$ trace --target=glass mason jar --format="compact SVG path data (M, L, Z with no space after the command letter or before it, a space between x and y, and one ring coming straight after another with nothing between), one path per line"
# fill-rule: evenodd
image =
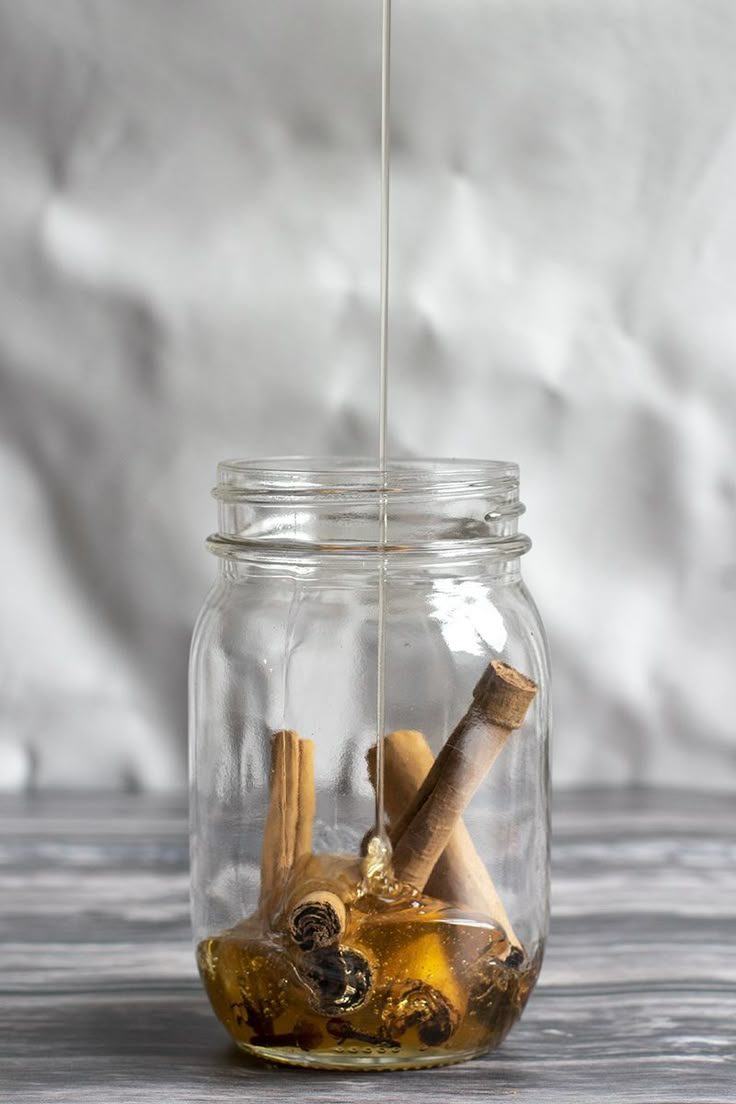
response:
M208 540L220 567L193 634L190 675L192 903L199 970L214 1010L240 1048L268 1059L296 1065L337 1068L415 1068L468 1059L498 1045L521 1013L540 970L548 920L548 704L546 644L539 616L520 575L520 557L531 545L519 531L518 468L506 462L392 461L384 475L366 460L225 461L218 468L219 532Z

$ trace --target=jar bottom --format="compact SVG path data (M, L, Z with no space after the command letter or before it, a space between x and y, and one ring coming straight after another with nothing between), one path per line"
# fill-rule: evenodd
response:
M356 1071L371 1073L417 1070L453 1065L485 1056L492 1047L486 1046L461 1051L453 1050L443 1054L435 1051L430 1053L415 1052L400 1055L373 1053L353 1053L342 1050L322 1051L311 1056L297 1048L269 1049L238 1042L237 1047L246 1054L272 1064L315 1070Z

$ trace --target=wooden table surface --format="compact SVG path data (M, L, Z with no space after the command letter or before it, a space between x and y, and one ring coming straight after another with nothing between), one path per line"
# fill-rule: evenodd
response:
M30 1104L119 1104L232 1101L335 1102L413 1099L436 1102L509 1099L519 1104L637 1100L646 1104L734 1104L736 1097L736 799L650 791L563 794L557 801L554 823L552 932L541 980L523 1018L502 1049L484 1059L444 1069L393 1074L322 1073L268 1067L239 1055L211 1013L196 977L189 930L185 801L138 796L5 798L0 801L0 1101Z

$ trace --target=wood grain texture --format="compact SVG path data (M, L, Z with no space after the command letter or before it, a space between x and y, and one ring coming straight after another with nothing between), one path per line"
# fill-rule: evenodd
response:
M0 1101L27 1104L147 1104L153 1102L267 1101L338 1104L376 1099L444 1102L507 1099L523 1104L612 1101L648 1104L734 1104L736 1093L736 801L723 797L639 791L578 793L558 799L554 827L553 931L542 977L523 1020L500 1051L470 1064L419 1073L353 1075L276 1069L247 1060L230 1043L210 1011L195 972L188 925L186 816L184 802L147 797L4 799L0 802Z

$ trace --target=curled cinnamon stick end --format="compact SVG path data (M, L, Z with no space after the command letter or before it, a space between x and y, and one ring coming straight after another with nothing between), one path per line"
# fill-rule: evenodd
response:
M287 921L287 927L291 938L302 951L309 952L338 943L346 926L346 906L337 894L327 891L315 891L306 895L291 909Z
M422 980L412 979L402 983L396 983L389 989L383 1013L383 1019L393 1037L400 1037L409 1030L416 1029L421 1042L428 1046L438 1046L447 1042L458 1028L460 1019L459 1014L445 995Z
M345 947L326 947L307 955L298 970L312 993L312 1003L321 1014L333 1017L352 1012L362 1006L369 997L372 985L372 969L367 959L354 949Z
M479 710L489 724L511 731L522 726L529 708L537 693L538 687L532 680L507 664L500 661L493 661L488 667L476 686L473 693L475 708Z

